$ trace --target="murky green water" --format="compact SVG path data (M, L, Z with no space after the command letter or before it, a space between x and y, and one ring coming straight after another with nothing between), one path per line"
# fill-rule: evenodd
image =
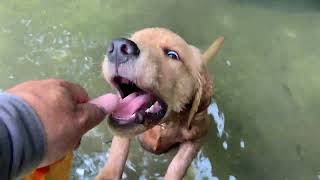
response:
M186 179L268 179L320 179L320 121L320 93L320 2L316 0L276 0L272 1L260 0L202 0L198 1L174 0L151 1L147 0L128 1L108 0L75 0L69 1L31 0L27 1L17 0L0 0L0 88L4 89L25 80L55 77L79 83L87 89L93 98L110 90L102 78L100 65L105 53L106 45L112 37L125 36L143 27L162 26L174 30L189 42L204 50L215 37L222 35L226 37L225 45L215 60L210 63L210 69L216 78L216 102L223 113L217 114L215 104L210 107L210 114L216 115L215 122L212 118L211 131L205 145L189 170ZM102 124L84 137L83 142L75 157L73 175L73 179L92 179L105 160L105 156L110 144L102 144L112 138L107 131L106 124ZM162 176L174 152L165 155L157 156L144 152L136 142L132 147L124 178L129 179L157 179Z

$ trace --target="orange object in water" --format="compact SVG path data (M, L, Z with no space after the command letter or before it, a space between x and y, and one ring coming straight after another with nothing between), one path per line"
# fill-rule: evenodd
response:
M50 166L48 166L34 170L32 174L33 176L33 180L45 180L45 175L49 172L50 168Z
M72 167L72 159L73 157L72 152L69 152L64 158L64 159L58 161L50 165L45 167L39 168L35 170L26 176L25 176L24 180L69 180Z

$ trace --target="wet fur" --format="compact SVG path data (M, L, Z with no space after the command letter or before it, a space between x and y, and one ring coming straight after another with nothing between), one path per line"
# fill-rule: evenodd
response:
M120 129L116 127L110 127L115 134L129 139L137 135L141 145L147 150L159 154L167 151L175 145L184 144L179 147L183 150L178 152L176 156L170 165L166 174L165 179L179 179L183 177L187 168L202 145L199 140L207 134L209 119L208 121L207 109L211 101L213 94L213 83L209 76L206 64L207 61L217 50L221 46L223 39L217 48L213 48L212 52L208 51L203 56L198 49L184 41L181 37L166 29L162 28L148 28L137 32L132 35L130 39L136 43L140 49L141 53L137 61L119 68L120 73L126 77L135 79L135 83L141 88L150 90L165 101L168 105L168 110L165 116L159 124L146 124L132 127L129 129ZM112 73L114 73L114 69L108 61L104 61L103 68L104 75L108 82ZM178 52L181 59L180 61L171 59L164 54L163 48L173 49ZM97 179L108 179L107 176L114 180L122 176L110 176L102 170ZM189 158L180 159L180 155L183 158L186 154ZM179 168L181 172L177 173L174 169ZM107 165L103 169L110 169ZM128 155L124 151L123 156ZM186 151L189 147L190 151Z

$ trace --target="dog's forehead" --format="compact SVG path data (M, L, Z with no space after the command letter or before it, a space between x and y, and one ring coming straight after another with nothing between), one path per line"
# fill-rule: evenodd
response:
M132 35L130 39L137 43L139 43L152 46L166 47L168 48L172 47L187 48L188 46L187 42L182 38L180 36L169 30L164 28L148 28L136 32Z

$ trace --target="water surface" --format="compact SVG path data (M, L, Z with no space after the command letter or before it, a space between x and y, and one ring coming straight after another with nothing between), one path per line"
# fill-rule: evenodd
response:
M165 0L159 1L139 0L135 1L99 0L56 1L44 0L21 1L17 0L1 0L0 5L0 87L3 90L20 82L32 79L42 79L51 77L60 78L82 84L89 92L90 96L94 97L111 90L101 76L101 63L106 50L106 44L114 37L127 36L131 33L142 28L156 26L167 27L178 33L190 43L204 50L214 38L222 35L226 37L225 45L218 55L209 65L210 72L215 75L216 89L215 103L210 106L211 130L205 145L189 169L185 179L308 179L320 179L320 144L317 139L320 135L319 109L320 103L320 45L320 2L315 0L281 0L276 1L254 0L201 0L196 2L191 0ZM106 153L110 145L104 143L112 138L104 122L84 137L80 148L75 154L73 179L92 179L106 160ZM145 151L135 142L131 148L124 179L158 179L162 177L175 151L157 157Z

